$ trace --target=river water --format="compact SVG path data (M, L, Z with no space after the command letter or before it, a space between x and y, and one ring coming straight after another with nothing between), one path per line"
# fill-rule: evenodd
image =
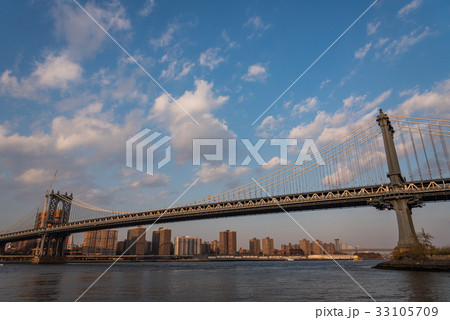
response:
M116 263L79 301L301 301L371 301L368 295L333 261L234 261L230 262L168 262ZM7 264L0 266L0 301L74 301L108 268L109 264L22 265L21 265ZM339 261L340 265L377 301L450 301L450 273L378 270L371 267L381 261Z

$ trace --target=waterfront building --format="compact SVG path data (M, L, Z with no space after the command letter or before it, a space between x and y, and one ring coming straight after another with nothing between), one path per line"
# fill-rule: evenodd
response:
M340 239L335 239L335 251L337 252L341 252L341 248Z
M273 255L274 253L274 240L271 238L267 237L262 240L263 254L266 255Z
M323 249L323 242L317 239L311 243L311 253L315 255L320 255L324 254Z
M188 236L184 236L186 237L176 237L175 239L175 243L174 254L177 255L198 255L202 253L202 239L200 238L196 238Z
M212 254L219 254L219 251L220 245L219 241L215 240L211 242L211 248Z
M128 230L127 237L127 248L126 255L144 255L145 253L146 241L146 228L144 227L139 227L141 226L134 228Z
M251 254L258 255L261 253L261 243L260 239L254 238L249 240L249 250Z
M170 255L172 250L171 233L171 229L165 228L160 227L159 230L160 237L159 238L159 246L158 255Z
M160 234L159 230L154 230L152 234L152 239L151 254L156 255L158 255L159 251L159 246Z
M107 229L103 230L99 230L89 231L85 232L83 247L83 255L93 255L97 254L102 255L113 255L116 253L117 247L118 230L110 230Z
M301 240L300 240L299 244L300 248L304 253L306 255L312 254L311 253L311 242L309 240L305 239Z
M237 251L236 232L234 231L227 230L225 231L220 232L219 254L224 255L235 255Z
M122 241L118 241L117 246L116 254L119 255L123 254L126 248L126 240Z

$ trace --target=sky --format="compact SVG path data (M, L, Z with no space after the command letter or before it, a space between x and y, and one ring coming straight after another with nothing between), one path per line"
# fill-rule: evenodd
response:
M266 148L261 153L268 164L262 168L253 161L248 165L231 166L223 162L192 166L192 138L249 139L253 143L262 138L313 139L319 147L350 131L364 119L375 116L379 108L394 114L432 118L450 119L449 25L450 5L446 0L365 1L225 1L83 1L52 1L19 1L2 1L0 5L0 109L0 230L18 220L43 199L56 168L58 172L54 189L70 193L89 203L103 208L132 211L167 207L198 178L197 182L178 202L185 203L241 185L274 169L278 163L277 149ZM395 247L397 240L395 213L368 208L294 213L294 217L313 237L329 242L336 238L364 247ZM198 236L208 241L218 239L220 230L237 230L238 246L248 248L248 238L269 236L275 239L275 247L308 237L286 214L217 219L163 225L171 228L173 236ZM172 160L152 176L125 166L125 142L145 128L171 137ZM423 228L434 236L436 245L450 245L448 203L437 203L414 210L415 229ZM88 15L102 25L103 31Z

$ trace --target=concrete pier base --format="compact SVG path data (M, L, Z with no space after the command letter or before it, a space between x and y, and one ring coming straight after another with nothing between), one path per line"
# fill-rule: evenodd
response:
M421 248L421 246L416 235L412 219L412 213L410 208L406 199L402 199L398 200L392 201L392 205L396 213L398 225L399 238L397 246L393 251L399 253L408 252Z

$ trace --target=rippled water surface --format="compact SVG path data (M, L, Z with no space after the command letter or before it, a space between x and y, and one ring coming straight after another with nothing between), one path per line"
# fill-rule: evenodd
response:
M82 297L81 301L370 301L368 295L337 265L332 261L264 261L256 262L169 262L117 263ZM108 268L109 264L23 265L6 264L0 267L0 301L74 301ZM419 272L380 270L370 268L381 261L339 261L343 268L377 301L450 301L450 273Z

